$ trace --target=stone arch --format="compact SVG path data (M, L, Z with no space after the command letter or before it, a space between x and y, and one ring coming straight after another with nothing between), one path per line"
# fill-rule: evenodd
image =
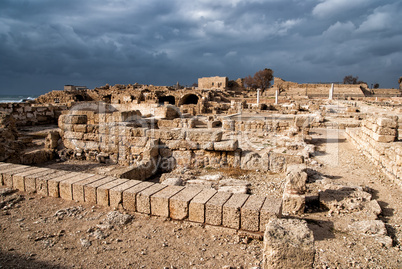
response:
M175 105L176 104L175 97L171 95L167 95L169 96L161 96L158 98L158 102L160 105L164 105L165 102L167 102L172 105Z
M200 97L195 94L187 94L185 95L180 99L179 106L189 104L194 104L196 105L200 99Z
M75 95L74 98L75 101L85 101L85 98L81 95L77 94L79 95Z

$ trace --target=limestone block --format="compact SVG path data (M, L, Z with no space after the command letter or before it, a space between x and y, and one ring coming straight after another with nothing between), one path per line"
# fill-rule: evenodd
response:
M49 132L45 140L45 148L48 149L56 149L58 146L58 140L60 139L60 135L59 132L55 131L51 131L53 132Z
M17 165L15 166L10 167L7 169L3 170L0 172L1 180L1 185L5 185L7 187L12 188L13 186L13 175L16 174L27 171L32 169L31 167L23 165Z
M231 193L223 192L219 192L213 196L205 205L205 223L213 225L221 225L222 223L222 218L223 206L228 200L232 195Z
M87 122L87 115L65 115L64 120L65 123L68 124L86 124Z
M107 176L101 175L95 175L81 181L74 183L72 187L73 187L72 198L76 201L85 202L84 187L85 185L90 184L103 178Z
M284 192L282 199L282 213L285 215L298 215L304 213L305 207L305 195L293 194L288 193Z
M87 131L87 125L85 124L76 124L74 125L73 126L74 132L86 133Z
M280 198L272 197L266 197L266 198L262 207L261 206L260 215L260 230L261 232L265 231L266 226L272 219L277 218L281 218L282 216L282 201Z
M212 189L204 189L196 196L192 199L189 205L189 220L192 221L202 223L206 222L205 221L205 205L216 193L217 195L217 191Z
M49 169L46 168L36 168L32 170L28 170L24 172L16 174L13 175L13 188L17 189L21 191L25 191L25 176L27 176L42 172L43 172Z
M137 212L143 213L146 214L151 214L151 210L150 197L154 194L158 192L167 187L167 185L159 184L155 184L138 193L136 197L136 206Z
M396 136L394 135L381 135L374 133L373 133L372 137L374 137L372 138L378 142L387 143L394 142L396 140Z
M36 178L36 193L43 196L49 196L49 188L48 181L49 181L56 178L61 178L64 176L70 176L71 174L70 172L66 171L57 171L57 169L54 173L48 174L47 175Z
M238 149L238 140L230 140L226 141L216 142L214 144L214 150L219 151L234 151Z
M109 206L109 199L110 199L109 195L109 191L110 189L118 186L128 181L128 179L123 179L119 178L98 187L97 190L97 204L104 206Z
M169 213L170 218L180 220L186 219L189 215L189 205L191 200L198 194L203 190L201 188L191 187L186 187L181 191L170 198L169 203Z
M249 231L258 231L260 227L260 222L259 224L260 216L260 210L264 203L265 199L266 198L261 196L255 195L251 195L241 209L241 229Z
M84 180L87 178L94 176L94 174L90 174L80 173L78 175L62 180L58 181L59 183L59 196L64 199L67 200L73 200L73 184L80 181Z
M84 135L83 133L79 132L66 131L64 134L64 138L67 139L75 139L79 140L83 139L83 135Z
M285 192L291 194L304 194L306 191L307 173L302 171L303 169L304 168L298 165L291 165L293 166L288 166L287 173L285 180Z
M167 143L168 148L172 150L197 150L199 147L198 143L193 141L187 140L172 140Z
M127 190L128 189L141 183L141 181L135 180L129 180L125 182L124 183L117 186L113 187L109 189L109 203L112 208L116 208L120 205L123 205L123 191Z
M382 117L383 118L378 118L376 119L376 123L378 126L392 128L396 128L397 126L397 119L392 118L388 118Z
M46 170L28 175L27 174L24 178L25 184L25 191L29 193L33 193L36 192L36 178L39 177L56 172L56 170L52 169L46 169Z
M168 187L154 194L150 197L151 207L151 214L153 215L165 217L169 217L169 199L174 195L178 193L184 189L184 187L178 186L168 186Z
M193 156L194 158L194 153L190 151L173 151L173 155L172 156L176 161L176 165L178 166L187 167L191 167Z
M264 235L263 266L263 268L312 268L315 254L313 233L308 227L306 221L295 219L273 219L266 225L266 229Z
M108 176L101 179L86 185L84 185L84 188L85 202L90 202L88 203L96 204L97 202L97 188L98 188L103 185L113 181L117 179L118 178Z
M196 129L186 130L186 138L189 140L199 142L217 142L221 141L223 133L222 131L218 130L210 130L202 129L198 130Z
M141 183L134 185L134 186L123 191L122 195L123 203L123 208L126 210L133 211L137 211L136 198L137 194L147 188L148 188L155 184L151 182L141 182Z
M249 197L251 195L245 194L233 194L230 198L223 206L223 211L222 224L223 226L235 229L239 229L240 227L240 220L241 222L240 213L240 209Z

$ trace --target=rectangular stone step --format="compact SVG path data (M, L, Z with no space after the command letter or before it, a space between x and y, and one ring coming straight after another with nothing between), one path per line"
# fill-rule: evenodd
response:
M221 225L222 223L222 216L223 206L228 200L231 196L233 194L226 192L219 192L211 198L205 205L205 222L206 224L217 225Z
M97 188L97 204L104 206L109 206L109 191L110 189L120 185L128 181L128 179L123 179L119 178L111 182L105 184Z
M136 184L136 185L123 191L122 195L123 203L123 208L126 210L133 211L133 212L137 211L137 194L142 191L154 185L156 183L148 182L141 182L140 184Z
M256 195L251 195L241 209L241 229L249 231L259 231L260 227L259 221L260 217L260 210L265 200L265 197L260 196Z
M109 190L109 203L110 207L114 208L118 208L119 205L123 206L123 191L124 191L132 187L141 183L143 181L135 180L129 180L124 183L120 185L114 187Z
M29 166L19 165L14 165L16 166L9 167L6 169L1 171L0 174L0 179L1 185L11 188L13 187L12 175L15 174L26 171L30 168Z
M203 190L201 188L193 187L187 187L181 191L170 198L169 202L169 206L170 218L179 220L183 220L189 217L189 205L191 200Z
M25 191L31 193L37 192L36 191L36 179L42 176L45 176L49 174L55 173L57 170L46 168L47 169L42 172L39 172L34 174L28 175L27 174L24 178L25 184Z
M48 193L50 197L60 197L60 192L59 183L62 181L70 178L80 174L79 172L70 172L66 171L67 173L61 175L56 177L52 177L52 178L48 180Z
M178 186L167 186L167 187L151 196L151 214L153 215L165 217L169 217L169 199L174 195L178 193L184 189L184 187Z
M202 223L206 222L205 221L205 205L216 193L217 195L217 191L212 189L204 189L197 195L192 199L189 205L189 220L192 221Z
M70 176L71 174L71 172L65 171L55 170L56 172L39 177L36 178L36 190L37 194L44 196L49 196L49 193L53 193L51 192L53 191L49 192L49 190L48 181L52 179L53 179L65 176ZM58 187L57 189L57 195L59 192Z
M33 170L29 170L21 173L15 174L13 176L13 188L17 189L21 191L25 191L25 177L31 175L49 170L46 168L42 168L32 167L34 168Z
M86 185L90 184L106 177L107 176L101 175L95 175L81 181L74 183L72 187L73 187L73 200L83 202L85 202L84 187Z
M113 181L118 178L108 176L92 183L85 185L84 188L85 202L96 204L97 202L97 188L103 185Z
M249 197L251 195L245 194L233 194L231 198L223 205L223 218L222 222L223 226L235 229L239 229L240 228L241 214L240 210Z
M73 200L73 184L74 184L96 175L92 174L81 173L77 175L61 181L59 181L59 194L61 198L68 200Z
M281 218L282 214L282 198L266 197L264 203L261 208L260 213L260 231L264 233L266 226L268 223L272 218Z
M148 188L138 193L136 197L136 202L137 212L143 213L146 214L151 214L150 197L151 196L156 193L167 187L167 185L159 184L154 184Z

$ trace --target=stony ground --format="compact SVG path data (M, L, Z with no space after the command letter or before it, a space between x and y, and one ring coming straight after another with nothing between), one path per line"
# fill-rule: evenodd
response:
M17 192L2 195L0 199L0 266L4 268L74 268L225 268L233 267L248 268L259 267L262 259L262 241L238 234L231 230L183 222L170 221L163 219L134 214L131 221L122 216L114 216L111 209L52 198ZM355 215L346 213L338 214L321 208L314 204L310 204L307 213L300 217L305 218L314 233L316 253L314 268L402 268L402 189L389 180L345 139L342 132L323 129L312 131L313 142L317 147L317 152L310 167L314 170L314 179L308 185L309 195L316 195L322 186L319 179L324 178L335 183L352 186L367 186L373 196L381 206L382 212L379 217L386 225L387 233L392 239L392 245L385 244L372 235L362 235L348 231L345 227L357 220ZM283 177L250 172L246 175L230 174L251 182L251 192L280 196L283 185ZM84 164L80 167L66 163L71 170L98 169L92 164ZM51 164L61 168L64 164ZM219 171L224 174L228 171Z

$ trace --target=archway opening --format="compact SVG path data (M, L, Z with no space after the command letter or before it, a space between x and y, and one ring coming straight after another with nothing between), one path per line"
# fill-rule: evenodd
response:
M164 105L165 102L167 102L172 105L175 105L175 97L173 96L162 96L158 98L158 102L160 105Z
M193 94L189 94L189 95L183 97L181 104L182 105L193 104L197 104L199 100L199 97L197 95Z

